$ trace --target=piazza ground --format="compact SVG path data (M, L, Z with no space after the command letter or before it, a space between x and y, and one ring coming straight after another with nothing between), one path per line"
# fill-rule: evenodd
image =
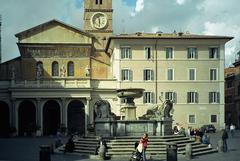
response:
M51 137L30 138L18 137L16 138L0 139L0 161L39 161L39 146L41 145L54 143L55 139L54 135ZM229 150L229 152L225 153L216 153L207 155L199 156L194 158L193 161L207 161L205 160L212 161L239 161L240 151L240 145L239 147L240 139L240 131L236 131L235 135L232 139L231 136L228 140ZM51 156L51 161L93 161L98 159L89 159L88 157L79 155L77 154L55 154ZM217 141L221 138L221 132L218 132L214 134L210 134L211 142L212 144L215 149L217 145ZM117 158L111 160L117 161L121 161L130 159L128 158ZM183 156L178 156L178 161L184 161L186 160ZM158 158L153 158L155 159L151 159L151 161L158 161ZM66 138L63 140L66 141Z

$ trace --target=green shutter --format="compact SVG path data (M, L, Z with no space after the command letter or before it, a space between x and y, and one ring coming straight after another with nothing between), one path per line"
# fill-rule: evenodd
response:
M213 92L209 92L209 103L212 103L212 94L211 93Z
M154 72L155 71L151 70L151 80L154 80Z
M196 47L195 50L195 58L198 59L198 51Z
M151 92L151 103L154 103L154 94L155 93Z
M194 99L196 99L195 102L198 103L199 103L199 94L196 92L195 91L196 95L195 93L196 98Z
M217 103L220 103L220 94L221 93L217 92Z
M143 103L146 103L146 92L144 92L143 95Z
M133 74L132 70L129 70L129 80L132 81L133 79Z
M129 58L132 59L132 51L130 47L129 50Z
M176 103L177 103L177 93L175 92L173 92L173 102Z

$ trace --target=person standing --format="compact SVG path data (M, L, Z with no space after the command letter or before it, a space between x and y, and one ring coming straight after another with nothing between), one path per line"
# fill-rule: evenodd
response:
M227 142L228 136L228 134L226 130L224 128L222 136L223 146L223 152L227 152L228 150Z
M143 161L146 161L146 151L148 144L148 134L146 133L145 132L139 143L140 144L142 144L142 153Z

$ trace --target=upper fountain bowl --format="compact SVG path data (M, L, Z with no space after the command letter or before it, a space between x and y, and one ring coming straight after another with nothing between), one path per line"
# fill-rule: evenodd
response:
M127 97L132 98L139 98L143 96L143 93L145 90L141 88L128 88L126 89L118 89L117 92L117 96L120 98L129 98Z

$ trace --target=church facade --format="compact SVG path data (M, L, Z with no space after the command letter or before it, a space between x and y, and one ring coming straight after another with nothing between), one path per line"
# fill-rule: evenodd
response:
M125 112L121 110L121 103L125 100L120 100L116 95L116 89L125 88L145 88L144 97L136 100L138 117L143 115L152 104L160 104L162 100L169 99L173 101L175 110L174 115L175 121L187 126L199 127L204 124L214 123L218 128L224 124L224 44L232 37L195 35L181 33L163 34L165 33L148 34L144 33L113 35L112 21L113 17L112 0L98 0L94 1L84 0L84 31L57 20L52 20L16 34L20 57L1 64L0 69L1 74L0 79L0 135L5 136L9 129L15 129L18 135L25 135L37 129L41 131L42 135L54 135L59 128L66 129L70 132L77 132L88 135L89 127L94 126L95 110L95 104L102 99L111 105L111 112L123 120Z

